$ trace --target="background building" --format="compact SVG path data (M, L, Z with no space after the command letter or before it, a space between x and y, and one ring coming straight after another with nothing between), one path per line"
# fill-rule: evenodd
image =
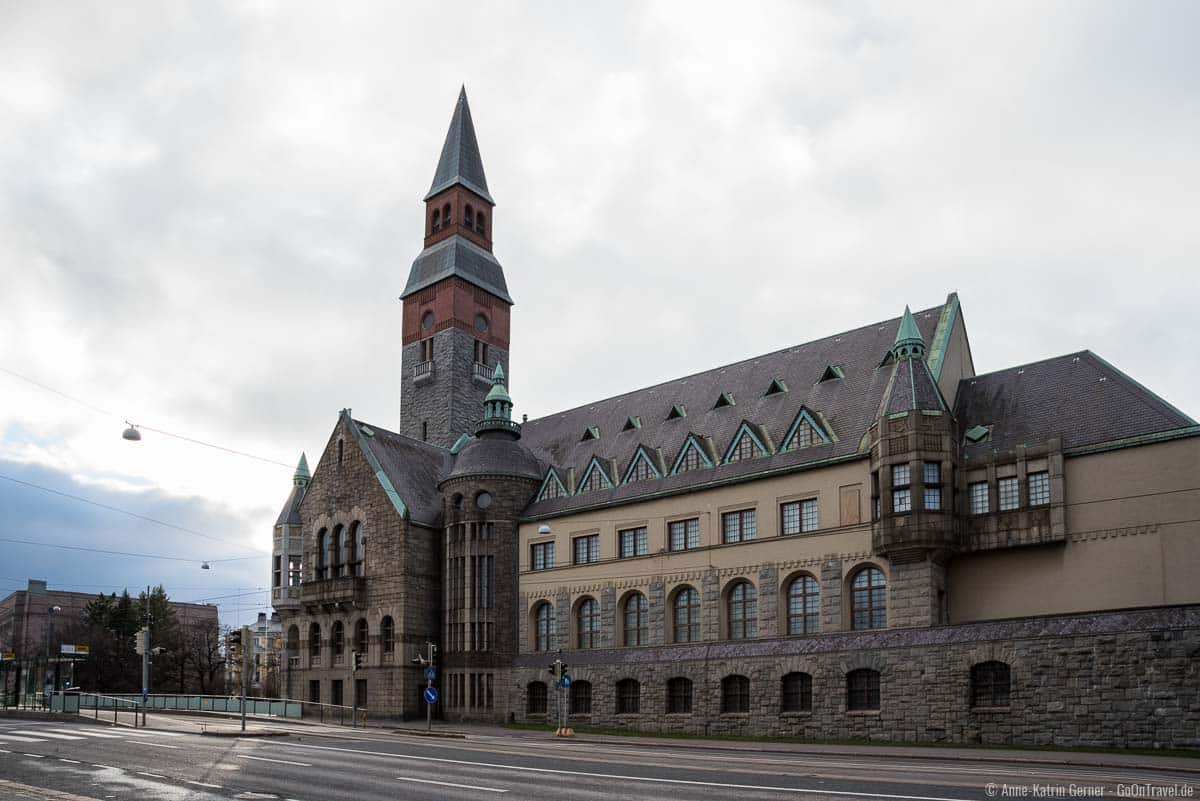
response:
M691 732L915 740L1199 746L1200 622L1200 425L1095 354L1085 351L978 375L959 297L893 318L521 424L514 421L507 383L511 298L493 247L494 212L465 94L460 95L426 202L425 241L403 292L401 433L357 420L343 409L310 479L304 458L276 528L275 595L299 698L349 705L351 693L376 716L423 716L424 675L410 660L429 641L440 646L440 715L454 719L548 721L562 703L574 723ZM546 667L560 653L575 680L568 691L548 685ZM365 653L366 669L351 673L353 652ZM797 314L795 304L781 300L777 314Z

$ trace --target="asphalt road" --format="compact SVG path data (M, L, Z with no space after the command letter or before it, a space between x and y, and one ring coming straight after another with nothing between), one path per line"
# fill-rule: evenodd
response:
M375 799L477 799L578 801L629 799L676 801L742 799L901 799L905 801L954 801L1000 797L1121 797L1117 785L1184 788L1177 797L1200 798L1200 773L1171 770L1044 765L867 756L820 756L686 748L667 744L650 746L481 736L465 740L433 739L377 731L333 736L292 735L279 738L219 738L171 732L117 728L70 720L52 721L0 720L0 801L63 797L20 789L22 785L90 798L159 801L211 801L229 799L294 799L298 801L371 801Z

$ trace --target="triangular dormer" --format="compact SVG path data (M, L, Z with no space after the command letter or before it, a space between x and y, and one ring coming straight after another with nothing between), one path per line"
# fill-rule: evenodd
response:
M614 485L610 475L611 468L606 469L599 457L593 456L584 472L575 494L581 494L606 489L612 489Z
M764 397L784 394L788 392L788 388L785 382L781 379L773 378L767 389L764 393Z
M536 497L537 501L549 500L556 498L569 496L570 493L554 468L550 468L542 484Z
M646 480L662 478L661 456L642 445L639 445L622 479L622 485Z
M683 405L678 404L673 405L666 419L671 420L678 419L686 417L686 409Z
M735 405L734 399L731 393L723 391L714 404L713 408L716 409L728 407Z
M823 372L817 383L821 383L844 378L845 376L844 370L840 366L832 365L828 365Z
M586 428L580 440L582 442L598 440L600 437L600 429L594 426Z
M639 429L641 428L641 421L639 416L629 416L621 431L627 431Z
M833 441L831 434L811 411L802 406L783 441L781 451L787 451L805 448L815 445L828 444Z
M714 466L714 460L704 442L694 434L689 433L671 468L670 475L697 469L704 467L710 468Z
M722 462L724 464L771 455L773 451L765 431L760 427L743 420L725 452Z

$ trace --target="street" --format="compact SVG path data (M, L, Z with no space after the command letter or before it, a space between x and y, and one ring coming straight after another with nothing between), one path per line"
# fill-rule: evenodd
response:
M743 747L690 747L665 741L658 745L561 741L520 735L472 736L467 739L433 739L378 730L315 736L306 733L270 738L212 737L168 731L116 728L68 718L61 721L4 720L0 725L0 799L69 798L22 789L23 785L89 798L208 801L218 799L293 799L297 801L367 801L371 799L647 799L808 799L867 798L948 801L994 797L1019 795L1022 787L1062 788L1065 797L1119 796L1118 785L1179 786L1181 798L1200 787L1200 763L1163 769L996 762L998 752L982 752L978 760L939 759L935 750L919 758L768 753Z

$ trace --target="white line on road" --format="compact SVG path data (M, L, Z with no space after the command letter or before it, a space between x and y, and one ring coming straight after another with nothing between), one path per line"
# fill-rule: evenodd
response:
M146 772L137 772L137 775L154 778L161 779L167 779L167 777L162 775Z
M86 738L76 735L58 734L40 730L39 731L15 730L13 734L21 735L40 738L46 738L60 740L82 740Z
M157 747L172 749L178 749L182 746L177 746L165 744L146 741L136 741L136 744Z
M185 780L185 784L186 783L197 786L213 789L222 789L221 785L214 784L201 782L192 780Z
M467 789L499 793L507 793L509 790L471 785L461 784L407 777L397 777L397 780L417 783L437 785L456 788Z
M521 772L562 775L661 784L671 784L792 793L810 793L844 797L883 799L894 799L898 801L969 801L959 798L839 791L825 789L709 782L705 781L633 776L530 767L422 756L384 753L358 749L290 743L276 747L297 748L364 754L370 756L492 768Z
M33 754L25 753L24 756L32 758L44 758L44 755L37 754Z
M61 762L73 764L83 764L80 762L75 760L64 758L59 758L60 763Z
M0 740L15 742L44 742L44 740L33 737L13 736L15 735L0 734Z
M312 767L312 764L293 761L283 760L239 754L237 757L241 758L274 763L305 767Z
M80 736L107 739L120 739L122 738L118 735L81 730L69 729L48 729L48 731Z

